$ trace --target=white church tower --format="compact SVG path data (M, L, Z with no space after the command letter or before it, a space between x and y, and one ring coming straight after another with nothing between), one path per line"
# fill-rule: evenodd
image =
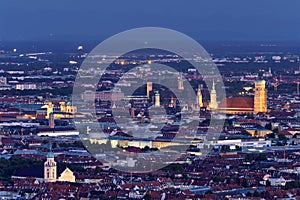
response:
M52 151L52 146L50 146L50 152L48 152L47 157L47 159L45 163L44 164L44 178L45 182L56 182L57 180L57 164L54 159L54 155Z

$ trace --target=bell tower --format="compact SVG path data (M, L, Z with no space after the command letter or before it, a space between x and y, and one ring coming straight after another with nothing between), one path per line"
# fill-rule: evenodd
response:
M151 92L153 88L152 85L153 85L152 82L147 82L146 91L147 89L146 93L147 91L147 98L151 97L150 96L150 92Z
M267 94L266 85L266 81L262 80L258 80L255 82L255 86L254 103L254 114L260 113L266 113L267 111Z
M160 103L160 96L159 91L156 91L155 96L155 107L160 107L161 106Z
M209 106L211 110L215 110L218 109L217 98L217 96L215 87L215 83L213 80L212 91L211 89L210 100L210 104Z
M203 107L203 97L202 96L201 89L200 85L198 85L197 94L197 102L199 107Z
M47 155L47 159L45 163L44 164L44 181L47 182L56 182L57 180L57 165L54 159L54 155L52 151L52 145L50 145L50 150Z
M184 86L183 79L181 71L179 74L178 81L178 90L183 91L184 90Z

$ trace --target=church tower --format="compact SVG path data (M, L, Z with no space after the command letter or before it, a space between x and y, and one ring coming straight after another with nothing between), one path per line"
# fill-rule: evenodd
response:
M49 120L48 119L49 123L49 127L53 129L54 127L55 129L55 125L54 114L52 113L50 113Z
M150 92L152 91L153 87L152 86L152 82L147 82L147 86L146 91L147 89L146 93L147 91L147 98L151 97L150 96Z
M198 85L197 94L197 103L199 107L203 107L203 99L201 91L201 89L200 85Z
M160 107L160 96L159 91L156 91L155 96L155 107Z
M62 112L66 112L66 107L65 102L61 102L59 103L60 105L60 111Z
M169 104L169 107L172 108L176 107L176 104L175 99L172 95L171 100Z
M52 102L48 102L46 108L47 108L47 112L46 119L49 119L51 113L53 113L53 106Z
M215 83L213 80L212 91L211 89L210 100L210 104L209 106L211 110L215 110L218 109L217 98L217 96L215 87Z
M178 90L182 91L183 89L184 91L184 87L182 74L181 71L178 78Z
M260 113L266 113L267 111L267 97L266 82L263 80L258 80L255 82L255 86L254 103L254 114Z
M54 155L52 151L52 146L50 146L50 150L47 155L47 159L45 163L44 164L44 178L45 182L56 182L57 180L57 165L54 159Z

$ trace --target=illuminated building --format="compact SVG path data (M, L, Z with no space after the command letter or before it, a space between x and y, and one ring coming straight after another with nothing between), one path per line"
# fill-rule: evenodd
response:
M59 107L55 106L52 102L48 102L45 106L41 107L47 109L47 112L45 118L49 120L52 113L54 117L54 119L63 118L68 118L73 117L73 115L77 112L77 108L76 106L72 106L71 102L68 102L67 104L64 102L59 102Z
M255 81L255 91L254 98L248 97L227 98L223 99L220 104L218 110L221 112L228 114L249 114L266 113L267 111L267 91L265 87L266 82L263 80L259 80Z
M184 87L182 74L181 72L178 78L178 90L182 90L180 91L184 90Z
M200 85L198 86L197 95L197 103L199 107L203 107L203 99L201 91Z
M50 145L50 150L47 155L47 159L45 163L44 164L44 181L47 182L54 182L58 181L69 182L75 182L75 177L72 171L68 168L65 169L60 175L58 179L57 178L57 164L54 159L54 154L53 154L51 146Z
M176 107L176 104L175 99L176 98L172 97L170 102L169 107L172 108Z
M147 98L151 97L150 96L150 92L152 91L152 82L147 82Z
M155 96L155 107L160 107L160 96L159 91L156 91Z
M210 98L210 102L209 106L211 110L215 110L218 109L217 99L217 95L215 87L215 82L213 81L212 89L211 91Z
M54 155L50 146L50 151L47 155L47 159L45 163L44 164L44 178L45 182L56 182L57 178L57 165L54 159Z
M58 181L67 182L75 182L75 177L72 171L68 168L66 168L61 174L58 179Z
M53 106L52 102L48 102L46 106L45 107L47 110L46 119L49 119L51 113L53 113Z
M50 128L54 128L55 126L54 117L53 113L51 113L49 119L49 126Z
M261 113L266 113L267 111L267 97L266 82L263 80L258 80L255 82L255 86L254 103L254 114Z

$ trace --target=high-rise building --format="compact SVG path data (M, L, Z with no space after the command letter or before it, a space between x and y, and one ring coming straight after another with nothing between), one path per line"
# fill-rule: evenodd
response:
M257 80L256 82L255 80L255 85L254 102L254 114L261 113L266 113L267 111L267 94L266 85L266 81L262 80Z

